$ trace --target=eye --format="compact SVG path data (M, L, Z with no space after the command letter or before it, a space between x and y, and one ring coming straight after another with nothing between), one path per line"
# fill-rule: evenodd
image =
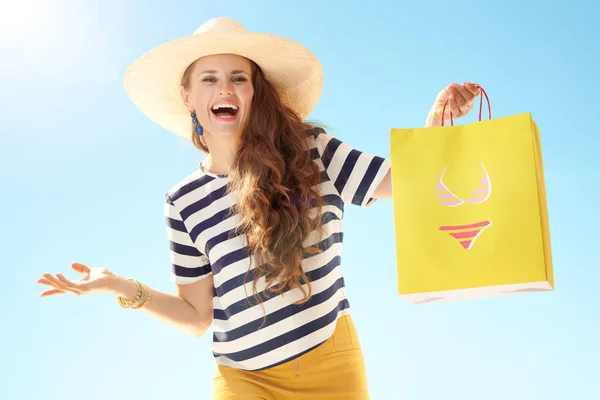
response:
M242 83L247 81L247 78L243 76L238 76L236 77L235 77L231 80L235 83Z
M207 76L203 78L202 81L203 82L213 83L216 82L216 78L212 76Z

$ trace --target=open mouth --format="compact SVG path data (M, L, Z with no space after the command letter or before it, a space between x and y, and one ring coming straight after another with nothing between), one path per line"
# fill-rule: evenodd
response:
M212 107L211 110L215 116L224 119L230 119L236 116L239 110L239 109L236 105L228 103L224 103L220 104L217 104Z

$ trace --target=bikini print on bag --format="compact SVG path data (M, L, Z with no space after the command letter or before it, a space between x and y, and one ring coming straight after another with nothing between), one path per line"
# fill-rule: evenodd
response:
M436 196L440 204L449 207L456 207L465 203L478 204L485 202L490 198L492 191L491 179L482 161L480 164L484 174L477 188L471 194L469 198L463 199L454 194L443 182L443 177L447 167L444 166L439 178L436 183L437 192ZM446 232L460 243L464 249L470 250L484 230L491 226L492 222L488 220L463 225L443 226L438 228L441 232Z

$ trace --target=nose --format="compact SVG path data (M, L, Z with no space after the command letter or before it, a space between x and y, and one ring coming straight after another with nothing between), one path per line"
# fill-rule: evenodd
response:
M229 95L233 94L233 84L232 82L228 80L223 80L225 81L221 81L221 84L219 88L219 94L222 95Z

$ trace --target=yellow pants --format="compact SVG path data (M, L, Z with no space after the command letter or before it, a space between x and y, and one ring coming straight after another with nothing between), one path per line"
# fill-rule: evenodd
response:
M331 338L320 346L296 359L266 370L251 372L220 365L217 365L217 373L213 380L212 400L352 400L368 400L367 380L364 360L355 327L349 314L338 319L335 331Z

